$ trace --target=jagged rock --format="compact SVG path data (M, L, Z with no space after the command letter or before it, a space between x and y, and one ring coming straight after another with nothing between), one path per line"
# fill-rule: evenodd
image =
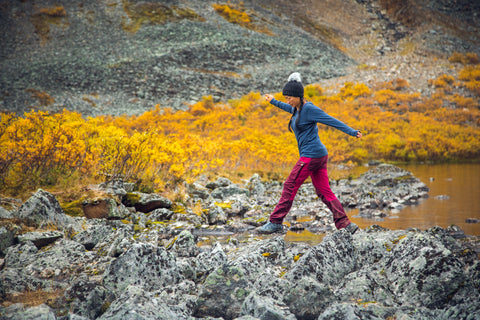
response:
M11 294L28 290L34 291L39 290L48 290L63 289L68 285L68 281L71 275L83 270L83 266L95 257L92 255L87 255L83 246L73 241L64 239L60 239L46 249L38 250L36 246L30 241L9 248L5 260L5 268L0 271L0 282L4 287L4 294Z
M218 177L216 181L207 183L206 186L206 188L213 190L218 188L231 186L233 184L228 178L222 177Z
M229 198L228 203L228 207L227 205L224 209L225 213L230 217L240 217L244 215L247 211L251 209L252 205L250 204L249 199L246 195L247 194L239 194L237 195Z
M64 295L57 303L61 309L68 311L70 314L88 319L95 319L100 316L109 303L108 300L109 292L102 286L98 282L89 280L86 275L81 275L79 278L75 279L65 291Z
M170 209L172 206L172 202L168 199L158 194L149 194L137 192L128 193L128 194L122 198L122 202L125 206L130 207L134 206L136 210L145 213L149 213L155 209L164 208Z
M94 249L99 255L104 256L117 257L128 250L133 244L133 234L134 236L133 225L132 228L128 229L124 227L115 231L114 233L110 233L106 238L97 243Z
M262 320L276 319L281 320L296 320L297 318L289 311L288 307L277 302L272 299L272 298L260 296L254 292L251 292L245 300L243 304L241 309L241 313L245 315L249 315Z
M162 247L157 247L150 244L142 243L134 243L126 252L122 254L109 265L105 271L103 278L104 285L108 288L117 292L121 292L131 285L142 286L146 290L157 290L169 285L177 283L181 280L174 256Z
M134 187L134 183L128 183L118 179L116 179L103 183L99 185L99 188L103 191L110 194L121 197L125 195L129 192L133 192Z
M100 242L108 236L114 232L112 227L105 225L99 224L91 226L86 230L79 233L75 235L72 239L73 240L81 244L88 250L92 249Z
M284 291L284 295L283 300L293 314L300 319L316 319L321 312L329 305L337 300L332 290L328 285L318 282L314 277L308 276L302 278L295 282L290 282L288 289Z
M223 200L227 199L232 196L237 195L244 194L248 195L249 193L248 189L241 188L234 184L223 187L218 187L214 189L211 193L211 196L216 199L220 199Z
M18 304L14 304L6 308L0 307L0 317L5 320L56 320L55 311L48 306L44 304L38 306L32 307L25 307L23 304L19 303Z
M82 205L85 216L89 219L93 219L95 218L100 219L104 218L105 219L121 219L126 217L127 210L120 210L115 200L111 198L105 198L101 199L94 199L86 201Z
M119 298L112 302L104 314L103 314L97 319L102 320L113 320L136 319L148 319L169 320L173 319L184 320L190 320L191 318L186 312L177 308L172 308L166 304L153 293L146 291L144 287L131 285L126 288Z
M355 270L356 264L356 253L352 243L352 237L345 229L325 237L321 243L304 254L294 266L294 267L285 274L285 278L293 282L299 281L302 277L312 275L312 273L319 282L329 285L335 285L347 274Z
M12 212L6 209L1 206L0 207L0 219L8 219L13 218L13 216Z
M41 189L37 189L39 190L22 205L16 215L19 218L30 224L40 227L54 225L60 228L65 228L69 225L75 224L74 219L64 214L63 210L54 195Z
M194 198L199 198L205 200L210 196L210 190L207 188L203 186L198 183L193 183L188 186L188 194Z
M197 300L198 288L195 282L189 280L185 280L177 284L166 287L162 292L158 294L158 298L166 304L168 305L171 310L175 311L180 314L188 313L190 315L192 314Z
M190 231L184 229L177 237L173 244L169 247L169 251L173 252L179 257L193 257L198 255L198 248L195 241L194 237Z
M227 256L222 247L220 243L216 243L210 251L204 252L199 253L195 260L196 270L197 274L197 278L203 279L214 270L219 266L224 265L227 261Z
M432 311L425 308L395 307L385 306L373 301L374 302L364 301L359 301L356 303L353 302L337 303L330 306L318 317L318 320L341 319L365 319L372 320L395 319L403 319L407 320L422 319L440 319L440 312Z
M211 316L216 317L222 317L226 319L233 319L240 315L241 308L244 301L250 292L247 279L241 269L233 266L224 265L220 266L207 277L200 291L195 309L194 316L199 317Z
M221 207L216 205L212 205L208 212L208 222L210 225L221 224L225 224L228 218L227 214L225 212Z
M150 220L155 221L161 221L170 220L174 214L174 212L168 209L164 208L158 208L160 209L156 209L150 212L149 216L148 216Z
M384 268L384 276L391 285L391 289L398 301L412 305L418 305L425 306L429 308L437 308L445 305L453 294L458 291L465 281L465 275L462 270L464 266L452 252L448 249L439 241L433 237L427 234L421 234L411 233L406 237L398 241L398 243L393 245L391 257L385 261Z
M27 242L18 244L8 248L7 253L5 259L5 267L21 267L29 263L33 259L34 255L38 252L38 249L32 242L28 241Z
M63 233L62 233L58 231L50 231L46 232L30 232L19 235L18 234L17 240L18 238L19 243L24 243L28 241L30 241L35 244L35 246L39 249L50 244L54 242L58 239L63 237Z
M254 174L249 180L246 186L248 190L250 195L255 196L263 196L266 190L265 186L264 185L261 180L260 176L258 174Z
M4 256L6 253L6 249L11 246L15 243L15 232L6 228L7 227L0 227L0 256Z
M358 207L365 211L370 209L381 212L383 208L400 209L409 204L416 204L418 199L426 196L429 189L425 184L418 179L414 177L412 173L405 170L389 164L382 164L373 168L361 175L358 179L351 181L345 179L338 182L338 184L332 187L333 192L338 195L339 199L345 207Z

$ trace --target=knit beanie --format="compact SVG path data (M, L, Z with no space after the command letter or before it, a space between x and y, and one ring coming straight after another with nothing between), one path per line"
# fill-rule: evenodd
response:
M304 90L303 86L301 82L301 77L299 73L298 72L294 72L289 76L288 81L285 85L283 89L283 95L285 96L298 97L303 97L304 95Z

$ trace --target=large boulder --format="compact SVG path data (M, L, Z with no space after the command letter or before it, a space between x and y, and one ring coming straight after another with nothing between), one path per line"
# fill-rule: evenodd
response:
M75 235L72 239L73 240L81 244L88 250L92 250L95 246L114 232L113 228L109 226L101 224L96 224L91 226L87 229Z
M241 268L225 265L219 267L207 277L199 293L194 316L199 317L211 316L216 317L221 317L228 320L234 319L240 315L243 302L250 293L248 282Z
M177 308L172 308L163 302L163 300L155 296L155 294L145 290L145 287L130 285L125 290L120 296L120 297L111 303L106 312L101 315L97 320L108 320L143 319L170 320L174 319L183 320L190 320L191 318L186 312Z
M43 227L54 226L62 229L75 223L74 219L66 215L54 195L39 188L38 191L24 203L16 213L17 217L21 219L27 223L36 227Z
M126 252L122 254L109 265L103 276L104 285L108 288L117 292L122 292L130 285L141 286L148 291L161 289L163 287L177 283L182 280L176 263L175 256L168 252L165 248L152 245L148 243L134 243Z
M126 194L122 199L123 204L128 207L135 207L136 210L144 213L148 213L156 209L163 208L170 209L172 206L172 202L168 199L158 194L150 194L138 192L132 192Z
M285 274L285 279L295 282L306 276L312 276L320 282L332 286L337 284L342 280L344 276L354 271L356 267L356 254L355 249L352 243L352 235L345 230L341 230L325 237L322 242L314 247L300 258L293 268Z

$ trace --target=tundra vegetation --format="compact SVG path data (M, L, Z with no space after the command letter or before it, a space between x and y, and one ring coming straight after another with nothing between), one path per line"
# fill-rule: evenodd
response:
M85 117L78 113L65 110L59 113L32 111L20 116L10 113L1 113L0 140L0 192L6 195L18 195L40 187L63 188L67 186L119 179L136 183L138 188L162 191L196 179L202 174L227 176L235 180L256 173L267 179L283 178L287 173L297 154L294 136L286 130L288 115L265 102L260 93L253 92L243 97L224 103L214 103L212 97L207 97L182 112L159 106L140 115ZM418 162L425 161L440 162L478 159L480 155L480 65L476 55L455 53L450 59L451 63L462 63L463 67L457 77L443 75L428 82L435 92L430 96L425 96L411 88L406 80L398 79L368 87L365 83L346 82L335 94L327 95L322 87L316 84L306 86L305 92L306 98L333 116L362 131L365 137L360 140L352 140L337 130L321 126L321 140L331 149L330 159L332 163L359 164L373 159L394 162ZM54 99L44 92L31 91L41 104L49 104ZM281 93L276 93L275 98L282 100Z

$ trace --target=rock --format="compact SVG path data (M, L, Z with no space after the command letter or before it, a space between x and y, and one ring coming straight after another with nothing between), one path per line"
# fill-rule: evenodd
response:
M265 186L264 185L261 181L260 177L258 174L254 174L249 180L246 186L248 190L250 195L255 196L263 196L266 190Z
M198 249L194 237L190 231L184 230L176 237L172 245L168 249L168 250L175 253L178 257L193 257L198 255Z
M142 243L134 243L127 251L123 253L108 266L103 276L103 282L106 287L117 292L122 292L130 285L142 286L147 291L157 290L169 285L177 283L181 280L174 256L162 247L156 247L150 244Z
M24 307L23 304L14 304L6 308L0 307L0 316L5 320L56 320L55 312L48 305L42 304L38 306L32 307Z
M195 260L196 270L197 274L197 278L203 279L207 276L219 266L224 265L227 261L227 256L224 251L220 243L216 243L210 251L204 252L199 253Z
M86 275L83 275L74 280L66 290L62 298L57 302L65 311L73 315L87 319L96 319L102 314L110 303L108 300L109 292L101 285L98 282L89 280Z
M115 231L116 232L110 233L105 239L101 240L95 245L94 249L99 255L104 256L117 257L128 250L133 244L133 234L134 236L133 225L130 230L125 227Z
M433 237L426 234L417 234L413 233L400 240L392 248L392 256L385 261L384 268L384 276L389 283L392 284L391 289L397 300L401 303L412 305L424 306L430 308L438 308L447 303L450 298L463 284L465 280L465 274L461 271L463 265L454 254L440 242Z
M207 316L220 317L227 319L233 319L240 315L241 308L244 301L250 292L246 278L240 268L232 266L224 265L220 266L207 277L199 293L197 302L194 313L194 317L203 317Z
M283 300L293 314L299 319L316 319L322 311L332 303L333 303L337 300L332 290L328 285L318 282L312 275L303 277L297 281L291 282L284 292Z
M129 192L133 192L134 187L134 183L128 183L118 179L115 179L110 181L103 183L99 185L99 188L105 192L116 196L120 196L120 197L124 196Z
M11 246L15 243L15 232L6 228L7 227L0 227L0 256L4 256L6 253L6 249Z
M206 186L206 188L213 190L218 188L227 187L233 184L228 178L220 177L218 177L216 181L207 183Z
M406 205L416 204L420 198L425 197L430 189L422 182L414 177L412 173L389 164L380 164L361 175L359 179L350 181L345 179L338 182L332 189L339 198L344 207L358 208L375 218L380 218L384 209L400 210ZM375 217L372 213L378 213ZM367 211L371 210L372 215Z
M216 199L220 199L223 200L227 199L232 196L237 195L243 194L248 195L249 193L248 189L241 188L235 185L230 185L228 186L215 188L211 193L211 196Z
M318 320L337 319L367 319L372 320L395 319L439 319L441 313L439 312L432 311L426 308L419 308L403 307L405 308L384 306L374 301L373 302L365 301L359 301L356 303L349 302L332 304L318 317Z
M50 231L46 232L28 232L17 236L19 243L25 243L26 241L30 241L35 244L35 246L39 249L50 244L54 242L58 239L63 237L63 233L62 233L58 231Z
M126 288L119 298L112 302L104 314L97 318L99 320L113 320L136 319L148 319L169 320L173 319L186 320L191 318L186 312L178 309L178 308L174 311L153 293L146 291L144 287L131 285Z
M4 286L4 293L8 295L29 290L34 291L41 290L50 291L58 289L63 289L67 286L71 275L83 270L83 266L89 262L93 257L86 254L83 246L73 241L64 239L59 239L48 247L39 251L35 245L30 241L9 248L5 260L5 268L0 271L0 282Z
M245 315L249 315L262 320L276 319L281 320L281 319L288 320L294 320L298 319L287 309L289 308L284 305L279 304L271 298L259 296L253 291L245 300L242 306L241 314Z
M221 224L225 224L228 218L227 214L225 212L221 207L216 205L212 205L208 212L208 223L211 225Z
M174 212L168 209L164 208L158 208L160 209L155 209L152 211L150 213L148 217L150 220L155 221L161 221L170 220L174 214Z
M134 206L136 210L144 213L148 213L156 209L163 208L170 209L172 206L172 202L168 199L158 194L148 194L137 192L129 193L122 198L122 202L125 206L130 207Z
M126 210L119 210L118 206L115 200L111 198L103 198L101 199L96 199L84 201L82 204L85 216L89 219L121 219L126 217Z
M329 285L333 285L339 282L347 274L354 271L356 266L356 253L352 243L352 236L347 232L343 230L325 237L322 243L314 247L303 255L292 268L285 275L286 279L293 282L297 282L305 276L309 276L313 274L317 281Z
M76 223L70 216L65 215L56 198L50 193L39 188L38 191L24 203L16 214L17 217L23 220L27 223L41 228L45 226L54 225L60 228L65 228L69 225Z
M90 227L86 230L79 233L75 235L72 239L73 240L81 244L88 250L92 250L94 247L108 236L114 232L110 226L98 224L99 225L94 225Z
M11 211L10 213L10 211L6 209L1 206L0 207L0 219L8 219L13 218L13 215Z
M197 198L205 200L210 196L210 191L208 188L204 187L198 183L193 183L188 186L188 191L189 195L193 197L193 198Z
M467 223L480 223L480 219L474 218L468 218L464 221Z

